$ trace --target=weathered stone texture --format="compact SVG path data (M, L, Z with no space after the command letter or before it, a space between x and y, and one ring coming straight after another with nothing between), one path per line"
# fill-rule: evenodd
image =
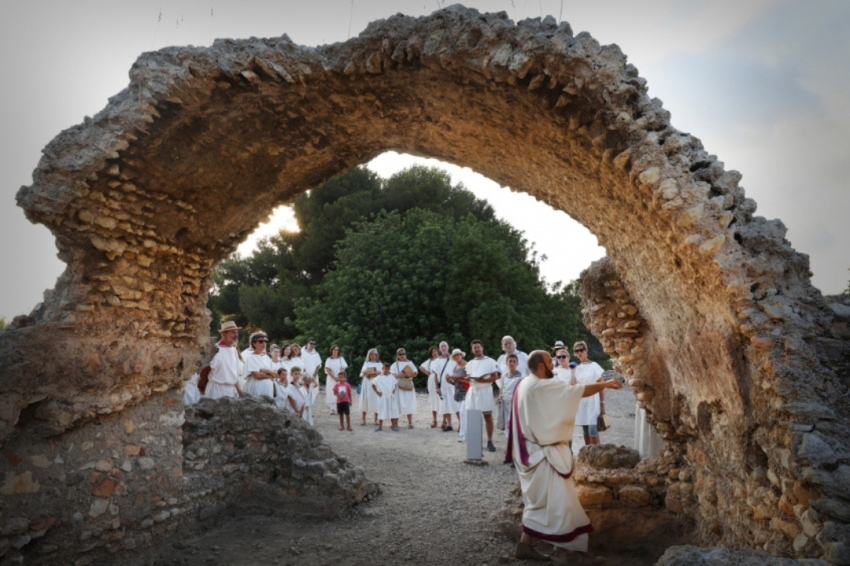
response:
M850 495L839 480L841 466L850 464L847 304L830 307L810 282L808 258L790 248L782 222L754 217L755 203L744 196L739 172L729 171L692 136L675 130L660 100L648 98L646 82L616 45L605 45L550 18L513 23L506 17L453 6L422 19L397 16L373 23L358 37L344 43L307 49L287 38L219 40L210 48L169 48L140 56L130 71L130 85L95 116L61 133L45 147L31 186L20 189L17 200L29 219L51 229L66 270L31 315L18 318L0 341L0 443L20 442L20 464L3 463L4 489L25 496L47 488L39 478L46 469L30 447L173 390L198 366L208 344L205 305L212 271L275 206L389 149L460 163L568 213L595 233L611 258L588 272L583 290L588 325L602 340L673 452L691 468L697 504L694 516L701 542L739 548L764 548L776 555L824 556L831 541L806 535L801 514L809 510L809 531L822 533L825 522L848 522Z

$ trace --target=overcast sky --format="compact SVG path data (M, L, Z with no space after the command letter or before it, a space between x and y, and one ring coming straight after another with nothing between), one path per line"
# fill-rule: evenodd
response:
M826 293L836 293L848 286L850 259L850 1L830 1L632 1L491 0L467 3L483 11L507 11L512 20L549 15L570 22L575 33L586 30L602 43L617 43L649 82L650 95L662 99L675 127L701 138L707 150L744 175L742 185L759 206L757 214L783 220L794 248L810 255L815 285ZM394 0L244 0L225 2L215 0L103 1L72 2L64 1L3 1L0 30L0 237L5 244L0 248L0 317L28 313L63 270L48 229L29 224L13 199L20 185L28 185L42 149L56 134L104 108L108 97L127 87L129 68L140 53L172 45L209 45L214 38L272 37L287 34L298 43L308 45L337 42L358 34L370 21L399 13L427 15L446 2ZM465 169L450 166L453 178L492 203L498 213L524 232L549 259L541 267L548 281L572 280L591 262L604 254L593 236L566 216ZM422 160L387 153L369 165L384 176ZM287 225L288 211L282 209L260 233L268 233Z

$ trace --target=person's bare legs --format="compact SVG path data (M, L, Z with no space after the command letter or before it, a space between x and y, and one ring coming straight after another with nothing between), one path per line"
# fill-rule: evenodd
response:
M366 414L367 414L364 410L362 413L362 421L361 426L365 426L366 424Z
M340 427L339 430L344 430L344 416L345 416L341 411L339 414Z
M413 416L412 414L408 414L407 416L408 424L409 428L413 428Z
M494 424L492 414L485 414L484 417L485 425L487 436L488 442L491 442L492 440L494 429Z
M347 428L348 432L349 431L353 430L351 426L350 419L350 414L344 414Z
M449 427L453 426L452 425L451 413L447 413L443 415L443 428Z
M437 411L432 411L432 424L431 428L436 428L437 422Z

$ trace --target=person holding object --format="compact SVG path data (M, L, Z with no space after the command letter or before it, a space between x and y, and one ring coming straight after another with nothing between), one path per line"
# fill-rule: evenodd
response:
M374 424L378 426L378 397L375 393L371 385L373 381L381 370L382 364L380 360L376 349L372 348L367 353L367 357L362 366L360 374L361 380L361 391L359 399L359 409L362 414L362 421L361 426L365 426L367 413L374 413Z
M496 401L498 411L497 428L505 431L506 437L509 433L507 426L510 415L510 408L515 388L524 375L518 368L519 364L518 355L512 353L506 355L506 370L500 379L501 383L500 393Z
M378 423L375 429L376 432L382 431L383 422L386 420L391 420L393 431L398 432L398 419L399 415L397 402L395 398L397 391L397 380L390 372L390 364L384 361L381 373L372 381L371 386L378 399Z
M487 449L492 452L497 451L492 441L494 428L493 413L495 406L492 385L499 376L499 370L495 361L491 358L484 355L482 340L475 339L470 343L474 359L468 363L466 368L470 386L465 401L466 412L475 410L482 411L485 424L487 439Z
M468 384L464 383L466 375L466 367L467 363L464 358L466 354L459 349L453 349L450 358L440 371L442 379L439 391L441 396L441 409L444 424L442 429L445 433L452 431L452 414L457 415L458 421L459 442L465 441L465 412L463 402Z
M336 409L339 416L340 426L339 430L344 430L344 424L348 431L353 431L350 422L350 413L351 387L347 382L347 378L344 370L340 370L335 377L336 383L333 387L332 392L337 400L337 404Z
M439 359L439 351L437 347L431 346L428 351L429 359L425 361L419 366L419 370L428 377L427 389L429 400L429 404L432 414L432 421L431 428L436 428L437 424L437 417L440 407L440 398L438 392L438 386L437 381L432 373L432 366L435 361Z
M528 363L531 374L521 380L514 393L510 423L511 431L505 458L513 461L519 475L524 503L521 538L513 555L519 559L548 560L548 556L541 554L531 546L532 539L539 539L569 551L587 552L588 536L593 528L578 499L573 478L575 463L568 443L572 436L575 419L581 400L608 389L622 389L622 384L616 380L574 385L567 384L553 378L553 360L548 352L538 350L531 353Z
M326 377L325 392L326 390L326 402L332 415L336 412L338 401L334 393L335 386L338 381L338 376L339 372L344 372L348 367L346 361L340 354L340 349L338 345L333 344L330 349L330 357L326 360L324 370Z
M594 444L600 444L597 420L600 415L605 412L604 397L604 391L598 394L582 399L576 418L575 425L582 425L585 445ZM572 385L602 382L604 370L598 363L588 360L588 348L586 342L581 341L574 343L574 352L579 361L573 373L570 383Z
M408 422L408 428L413 430L413 415L417 409L416 393L413 384L413 378L416 374L416 368L412 361L407 359L405 348L399 348L397 351L397 359L392 365L391 372L398 381L396 398L400 415L406 415Z
M208 381L204 388L204 397L214 399L225 397L238 398L242 393L239 377L242 371L243 360L237 348L239 326L231 320L222 324L220 331L222 338L217 344L218 350L209 365Z
M251 352L245 356L245 362L243 372L243 377L245 381L244 395L259 396L265 395L273 398L275 393L273 380L278 376L272 366L272 359L267 355L265 350L268 339L266 334L262 332L255 332L250 336Z

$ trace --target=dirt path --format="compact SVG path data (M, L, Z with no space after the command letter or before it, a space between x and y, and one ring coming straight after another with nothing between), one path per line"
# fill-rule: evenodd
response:
M457 433L431 429L426 395L418 393L419 409L412 430L374 432L371 426L359 426L360 415L353 415L354 432L339 431L337 417L329 415L323 404L317 408L316 426L332 449L365 469L367 477L380 483L383 493L373 501L361 505L353 514L333 522L305 522L296 517L286 520L279 517L234 517L221 519L205 533L162 546L148 558L156 564L299 565L353 565L374 566L407 563L423 565L482 565L510 561L514 544L496 533L490 516L501 506L517 476L510 466L502 464L506 439L500 430L494 436L497 453L484 452L485 466L464 464L466 445L457 441ZM608 412L615 424L609 433L603 433L603 441L631 446L634 427L634 402L632 392L628 389L608 396ZM636 563L612 557L608 565ZM573 444L576 451L584 444L578 433Z

